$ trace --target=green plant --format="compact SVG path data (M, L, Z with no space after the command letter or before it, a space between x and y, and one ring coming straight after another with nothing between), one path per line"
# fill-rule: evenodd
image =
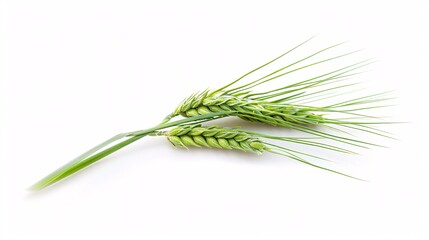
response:
M30 188L34 190L40 190L84 168L118 150L146 136L167 136L168 140L175 146L184 147L192 146L199 147L212 147L224 149L235 149L257 153L268 152L288 157L306 164L343 175L348 175L316 165L304 159L306 157L317 159L323 159L309 153L296 150L270 142L274 140L317 147L344 153L353 153L352 151L336 146L332 141L348 145L365 148L379 145L354 138L339 128L362 131L390 138L389 134L372 126L390 123L361 112L371 109L386 107L385 101L390 99L387 92L348 99L324 105L316 104L324 100L335 99L357 83L349 82L348 78L358 73L357 71L370 64L372 60L360 61L310 77L268 90L259 90L259 88L294 73L332 61L341 59L357 52L355 51L309 62L314 57L342 45L338 44L323 49L298 60L281 67L250 82L244 82L246 78L291 53L309 41L309 39L276 58L247 73L223 87L213 90L207 90L194 94L183 100L181 104L158 125L149 129L119 134L91 149L41 180ZM247 131L241 129L212 126L202 126L201 123L224 117L238 117L245 120L294 129L313 136L313 138L304 138L277 136ZM323 143L312 139L328 139L330 143ZM183 119L174 120L178 117ZM168 131L162 130L172 128Z

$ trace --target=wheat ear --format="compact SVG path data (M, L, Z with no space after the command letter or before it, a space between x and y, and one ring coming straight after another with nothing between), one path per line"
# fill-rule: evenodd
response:
M266 152L288 157L288 158L328 171L352 178L359 179L352 176L330 169L311 163L303 158L308 157L320 160L328 160L323 158L299 151L295 150L290 147L281 146L267 140L271 139L280 140L286 142L303 144L335 151L346 153L354 153L345 149L319 143L306 139L291 137L282 137L241 130L236 128L230 128L215 126L203 126L196 124L197 125L179 126L165 132L157 132L152 135L159 136L166 136L169 142L175 147L179 147L189 149L189 147L199 147L214 148L228 150L239 150L259 154Z
M370 109L381 108L389 106L386 101L391 99L388 92L375 94L349 99L339 102L333 102L326 105L316 106L319 101L333 98L339 95L336 91L340 90L346 93L353 92L356 83L349 82L349 77L358 73L357 71L372 63L371 59L357 62L301 81L290 83L278 88L265 91L258 91L257 87L299 71L324 64L324 63L344 58L355 53L356 51L325 58L318 61L310 61L314 57L337 47L343 44L336 44L323 49L291 63L269 74L238 86L236 85L255 72L284 57L291 52L296 50L311 39L309 39L276 58L245 74L236 80L218 89L212 90L207 90L194 94L183 100L175 110L164 119L167 121L176 116L190 117L223 111L230 111L229 116L236 116L246 120L290 128L337 141L362 147L378 145L338 134L331 134L311 128L315 126L325 126L331 128L343 128L343 132L349 129L359 130L386 137L392 137L387 133L372 126L376 125L392 123L382 120L378 117L366 115L363 111ZM304 64L304 66L295 66L298 64Z

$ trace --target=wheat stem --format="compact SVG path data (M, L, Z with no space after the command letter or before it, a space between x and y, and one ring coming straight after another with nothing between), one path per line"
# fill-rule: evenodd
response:
M228 114L228 112L220 112L197 116L172 122L162 123L154 127L143 130L118 134L84 153L40 180L29 188L31 190L40 190L49 186L69 176L109 155L134 142L156 131L174 126L177 126L185 124L194 124L202 120L208 121L223 115ZM112 144L119 141L120 142L113 145Z

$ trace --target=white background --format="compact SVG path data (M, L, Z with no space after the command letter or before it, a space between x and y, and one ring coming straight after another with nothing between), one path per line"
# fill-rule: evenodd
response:
M416 1L229 1L223 3L216 1L15 1L3 2L3 51L4 71L1 88L2 185L1 190L1 239L299 239L428 239L428 179L427 104L428 28L428 6ZM365 55L376 58L377 62L365 76L373 87L387 90L396 89L397 104L393 114L397 120L410 122L389 128L399 137L398 141L383 140L389 147L362 151L362 155L339 160L335 168L365 178L367 182L356 181L316 169L274 155L252 156L240 153L211 150L180 151L174 149L162 138L144 139L114 154L103 161L42 192L30 193L25 189L37 180L99 142L117 133L150 127L172 110L179 101L194 91L222 85L318 32L321 45L349 40L353 46L365 48ZM243 124L239 121L232 120L231 124Z

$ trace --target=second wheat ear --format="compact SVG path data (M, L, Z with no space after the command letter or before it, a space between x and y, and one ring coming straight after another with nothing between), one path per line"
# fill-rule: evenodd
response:
M147 129L119 134L89 150L34 184L30 190L41 190L61 180L130 144L146 136L165 136L175 146L187 148L191 146L196 147L210 147L228 150L239 150L256 153L268 152L284 156L308 165L349 177L351 176L321 166L311 161L327 160L311 153L311 148L319 148L349 154L355 153L345 146L367 148L380 145L359 139L347 133L351 129L390 138L390 134L377 128L376 125L392 123L375 116L370 116L364 112L371 109L387 107L388 93L380 93L339 100L323 105L319 103L327 99L334 100L350 91L355 84L348 79L373 61L369 60L359 61L339 67L296 81L289 81L288 76L294 73L307 71L311 73L312 69L334 61L340 62L358 51L348 52L315 60L343 44L332 45L298 59L293 60L269 73L250 80L246 80L275 62L286 57L291 53L298 51L313 38L310 38L270 61L254 69L228 84L217 89L201 91L188 97L158 125ZM295 130L312 137L279 136L233 128L228 128L213 126L202 126L203 123L225 117L238 117L244 120L270 125L274 127L283 127ZM308 151L294 149L289 144L308 145ZM273 81L285 82L274 88L267 88ZM277 144L271 141L279 141L284 144ZM259 90L264 86L266 90Z

